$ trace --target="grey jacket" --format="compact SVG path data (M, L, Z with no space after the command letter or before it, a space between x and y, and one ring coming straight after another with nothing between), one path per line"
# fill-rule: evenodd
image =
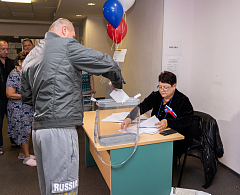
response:
M83 108L82 85L82 70L95 75L102 75L111 80L114 87L121 89L123 80L120 69L117 64L109 55L101 53L85 47L72 38L62 38L56 34L51 32L47 32L44 39L28 54L22 66L21 83L21 98L23 102L34 107L34 117L32 129L34 130L50 128L61 128L74 126L83 124Z

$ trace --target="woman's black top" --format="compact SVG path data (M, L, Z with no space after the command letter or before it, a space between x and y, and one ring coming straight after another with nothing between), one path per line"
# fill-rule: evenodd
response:
M191 134L188 129L191 123L193 114L193 108L187 96L180 92L176 89L174 94L171 100L164 105L163 104L161 105L162 99L163 99L159 91L152 92L145 100L137 106L140 108L140 114L143 114L152 109L152 111L151 116L155 115L160 121L165 118L166 119L168 123L168 127L177 130L180 134L184 135L186 140L187 139L192 138ZM168 105L174 111L178 118L174 118L170 113L165 114L164 109L165 105ZM136 107L127 117L132 119L133 120L136 116ZM159 113L159 109L160 107L160 112Z

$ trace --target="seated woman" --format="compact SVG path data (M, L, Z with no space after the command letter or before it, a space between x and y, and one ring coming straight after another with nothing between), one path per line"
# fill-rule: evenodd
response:
M18 157L20 159L24 159L22 163L31 166L36 166L35 156L29 154L29 140L31 132L33 117L34 112L32 107L23 103L21 100L20 89L20 79L22 64L25 58L29 52L27 51L23 51L19 53L17 58L19 66L12 70L9 75L7 79L6 88L6 94L9 99L8 101L7 108L8 133L9 137L12 137L16 144L21 145L21 149L20 153Z
M176 157L182 153L191 145L192 141L192 137L191 133L188 129L191 123L193 114L193 108L188 98L183 93L179 92L176 88L176 75L167 71L163 71L159 76L159 83L158 87L159 91L152 92L145 100L137 106L140 108L140 114L143 114L148 111L152 109L151 116L155 115L159 120L160 122L156 124L158 129L161 131L168 127L173 129L177 131L181 134L185 136L185 140L174 141L173 156ZM136 117L136 113L134 108L126 118L121 125L121 128L127 128L129 123ZM167 105L173 112L171 113L164 110Z

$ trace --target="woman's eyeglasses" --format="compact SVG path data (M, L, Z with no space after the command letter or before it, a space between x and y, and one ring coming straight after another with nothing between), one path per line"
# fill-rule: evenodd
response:
M166 91L170 89L172 86L168 87L160 86L158 84L157 88L160 90Z

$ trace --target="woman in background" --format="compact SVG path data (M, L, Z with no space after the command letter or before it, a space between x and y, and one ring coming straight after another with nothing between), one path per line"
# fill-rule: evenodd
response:
M7 109L8 131L8 136L13 138L13 139L17 145L21 145L21 149L20 153L18 157L20 159L24 159L22 163L31 166L36 166L35 156L29 154L29 140L31 132L31 128L33 119L33 114L34 112L32 107L23 103L21 100L20 89L20 79L22 64L25 58L29 52L27 51L23 51L19 53L17 58L19 66L12 70L9 75L7 80L6 87L6 94L9 99L8 102Z

